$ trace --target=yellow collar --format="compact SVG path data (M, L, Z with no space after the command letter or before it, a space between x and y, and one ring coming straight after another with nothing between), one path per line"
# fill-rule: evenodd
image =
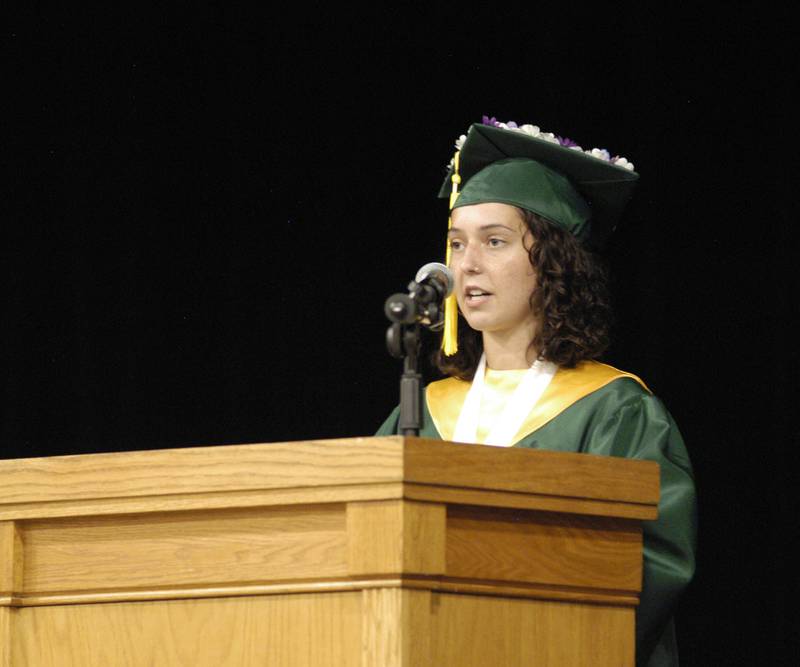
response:
M514 442L518 441L541 427L577 401L618 378L627 377L633 379L647 389L643 381L636 376L595 361L587 361L572 369L559 368L546 390L523 423L516 435ZM453 378L448 378L428 385L426 392L427 406L437 430L444 440L452 440L458 418L471 383Z

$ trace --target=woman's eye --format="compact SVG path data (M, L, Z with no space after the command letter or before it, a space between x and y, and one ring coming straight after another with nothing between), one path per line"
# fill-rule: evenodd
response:
M491 247L499 247L505 244L505 240L498 238L490 238L487 244Z
M456 251L462 249L463 245L461 241L455 240L451 240L450 242L450 246L452 250Z

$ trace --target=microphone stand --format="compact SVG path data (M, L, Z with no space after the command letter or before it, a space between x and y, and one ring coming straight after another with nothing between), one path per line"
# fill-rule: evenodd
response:
M386 337L387 349L394 358L404 358L404 367L400 382L400 408L399 429L401 434L405 436L418 436L422 425L422 395L420 389L421 374L419 372L420 328L419 323L405 324L396 321L387 330Z
M405 436L418 436L422 425L422 395L420 390L419 355L421 346L420 327L425 326L434 331L441 330L443 323L443 300L452 289L452 276L446 266L436 263L429 263L420 269L415 280L408 284L408 294L399 293L389 296L384 305L384 312L392 323L386 332L386 345L391 356L404 359L404 367L400 382L400 405L399 432Z

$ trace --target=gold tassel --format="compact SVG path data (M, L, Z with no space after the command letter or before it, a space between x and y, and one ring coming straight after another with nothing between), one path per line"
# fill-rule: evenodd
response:
M444 328L442 342L442 348L445 355L450 357L458 352L457 332L458 316L456 294L452 294L445 299L445 307ZM460 153L458 150L454 155L453 174L451 178L452 186L452 190L450 196L449 207L451 212L459 194L458 187L461 181L459 170L459 161ZM448 241L446 251L446 264L449 268L451 256L449 240ZM448 219L448 232L452 225L451 215Z

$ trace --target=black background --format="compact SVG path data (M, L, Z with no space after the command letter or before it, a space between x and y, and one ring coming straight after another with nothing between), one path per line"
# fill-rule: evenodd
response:
M797 429L791 427L797 356L787 328L794 301L788 278L794 239L789 193L794 115L788 101L797 84L788 17L728 8L724 14L668 10L665 2L631 12L619 4L570 11L529 5L522 9L376 5L369 9L306 5L253 10L186 4L162 12L32 7L17 13L3 29L3 129L6 172L3 201L0 455L6 458L372 434L396 402L399 364L385 353L383 299L404 286L422 263L443 258L446 206L435 198L456 137L484 114L527 123L628 157L641 175L640 186L607 253L615 284L617 329L607 362L638 374L665 401L681 427L696 469L701 525L698 574L679 609L679 635L683 665L786 664L794 621L787 607L787 542L797 529L789 510Z

